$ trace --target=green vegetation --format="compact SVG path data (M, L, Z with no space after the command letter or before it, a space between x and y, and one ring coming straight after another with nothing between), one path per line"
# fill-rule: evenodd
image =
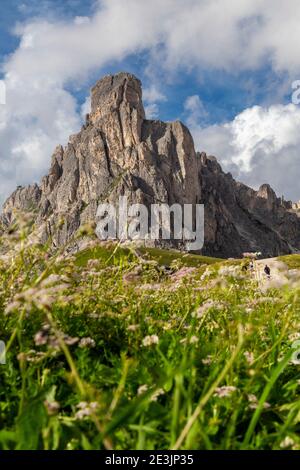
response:
M26 245L26 230L21 234L11 233L1 244L18 246L10 255L0 257L0 339L6 342L6 365L0 365L0 449L265 449L300 448L300 368L295 340L300 336L299 287L264 290L250 273L242 270L240 264L166 251L123 248L112 245L93 246L76 255L63 258L60 253L48 253L46 247ZM172 270L163 270L161 265L170 265Z
M170 266L175 262L180 262L183 266L198 267L204 264L208 265L223 261L221 259L203 256L188 254L179 251L155 248L151 248L139 247L134 250L131 248L117 247L116 251L116 245L112 243L111 245L96 246L82 251L76 257L76 264L81 267L86 265L90 259L100 259L106 261L113 257L114 261L119 260L123 257L126 257L132 261L136 256L140 256L146 259L156 261L159 265Z
M300 255L285 255L287 256L282 256L277 259L281 261L282 261L291 269L296 269L300 268Z

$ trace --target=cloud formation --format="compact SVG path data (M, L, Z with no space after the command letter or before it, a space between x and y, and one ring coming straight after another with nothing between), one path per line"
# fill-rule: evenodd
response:
M65 143L69 134L78 130L82 118L81 111L88 109L88 100L83 110L79 110L76 101L68 90L70 85L82 85L91 73L111 63L123 60L130 55L145 52L149 54L148 70L166 71L215 69L235 74L242 70L257 69L267 63L279 74L285 72L293 76L300 72L300 56L298 52L300 33L298 22L300 15L300 2L296 0L198 0L152 0L148 3L137 0L98 0L92 17L77 17L70 20L37 18L16 27L15 33L20 39L19 48L2 63L7 89L7 106L0 108L0 199L7 195L16 185L38 180L48 167L52 150L59 143ZM294 136L287 132L284 145L278 146L275 138L270 142L266 136L263 146L253 135L251 143L245 142L246 135L243 129L252 129L251 118L261 125L271 121L268 112L252 108L237 118L230 127L214 125L202 132L203 142L212 142L218 156L225 161L230 158L230 148L239 151L228 165L241 167L240 175L251 179L249 164L256 168L263 165L262 174L266 174L270 170L274 178L280 179L280 174L275 175L274 162L278 151L289 152L288 161L292 168L296 167L297 155ZM156 87L146 90L146 109L149 117L158 117L158 103L163 99ZM297 119L297 111L290 111L287 118L284 107L277 107L276 119L280 119L278 113L283 113L282 122ZM279 181L278 187L286 192L289 186ZM229 147L223 144L230 135L231 139ZM194 110L194 126L197 117Z
M278 195L282 195L295 201L299 199L300 193L299 189L300 173L299 157L300 147L300 107L290 104L288 105L274 105L267 108L257 106L247 109L235 117L234 121L220 125L214 125L206 128L194 127L192 130L197 148L207 151L209 154L218 155L224 169L256 189L262 184L267 182L271 183Z

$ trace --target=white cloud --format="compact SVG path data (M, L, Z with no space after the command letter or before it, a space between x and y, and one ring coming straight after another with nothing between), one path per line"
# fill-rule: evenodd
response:
M148 3L137 0L100 0L92 17L77 17L70 20L34 19L17 27L15 33L20 37L20 46L3 64L8 95L6 110L0 109L0 175L1 193L6 195L18 183L23 183L38 179L49 165L51 151L59 143L65 143L69 134L79 129L81 117L73 97L65 90L69 83L83 83L91 71L99 70L106 64L124 59L128 55L146 50L150 52L153 67L163 71L185 70L211 68L235 73L243 69L260 67L268 61L277 72L285 71L293 75L300 73L300 56L297 49L300 39L300 2L296 0L196 0L152 0ZM158 112L158 104L164 95L154 87L146 91L148 113L153 116ZM213 139L221 145L229 129L216 127L222 134ZM212 129L205 131L212 140ZM270 154L264 150L264 155Z
M17 185L37 181L47 170L50 164L50 158L55 146L61 142L65 144L69 135L80 128L80 120L76 112L76 102L72 96L61 88L37 80L32 82L22 81L16 77L8 76L6 80L7 104L1 107L0 118L0 201L4 199Z
M162 92L158 90L158 87L154 84L153 84L149 87L144 89L143 92L143 98L145 105L145 110L146 118L151 119L155 119L159 117L159 102L163 102L168 101L166 97Z
M298 200L300 196L299 184L300 176L299 154L300 150L300 108L292 104L287 105L275 105L265 108L257 106L247 109L235 117L234 121L221 125L216 125L205 128L197 127L192 130L197 148L215 156L219 159L226 171L230 171L241 180L256 188L265 182L269 182L279 195L284 195L293 200Z
M88 96L83 104L82 103L81 110L81 117L83 121L85 120L87 113L88 115L91 111L91 96Z
M145 106L145 112L146 118L151 120L152 119L157 119L159 116L159 108L157 104L156 103L152 103Z
M187 116L187 123L192 129L197 126L198 126L200 122L203 124L208 116L208 114L199 96L200 95L194 95L187 97L187 98L184 103L184 110Z
M153 103L156 102L161 101L166 101L166 97L162 92L158 90L157 86L152 84L149 88L145 88L143 91L143 98L145 102Z

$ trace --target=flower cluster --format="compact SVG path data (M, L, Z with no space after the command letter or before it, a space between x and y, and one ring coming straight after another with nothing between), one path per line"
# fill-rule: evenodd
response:
M153 345L157 345L159 343L159 339L157 335L149 335L151 336L147 336L143 339L142 343L144 347L148 347Z

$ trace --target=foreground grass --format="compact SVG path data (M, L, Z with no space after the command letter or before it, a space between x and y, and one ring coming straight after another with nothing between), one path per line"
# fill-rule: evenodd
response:
M297 359L297 345L300 329L298 289L276 289L263 293L255 279L235 265L208 258L181 255L177 252L137 251L110 246L94 246L73 257L49 256L45 247L32 246L24 248L22 237L18 252L0 260L0 339L6 342L7 352L6 365L0 365L0 449L265 449L300 448L300 403L299 396L300 370Z

